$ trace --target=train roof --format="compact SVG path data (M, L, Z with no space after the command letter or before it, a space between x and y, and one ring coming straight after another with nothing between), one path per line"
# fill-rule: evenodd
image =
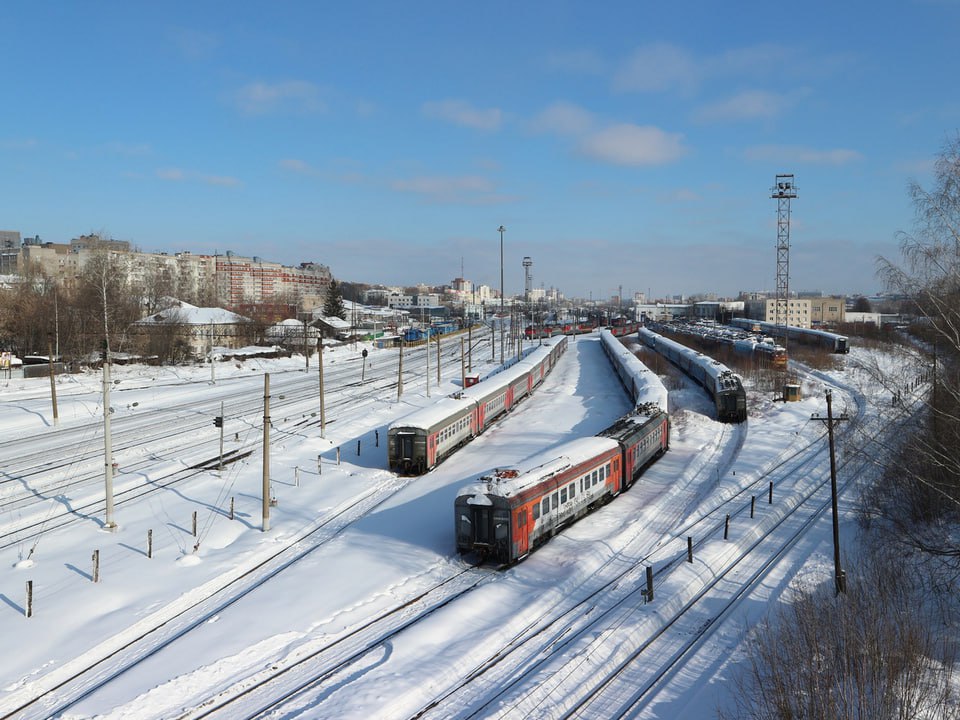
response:
M469 409L478 401L525 376L539 362L548 357L554 346L539 346L520 361L498 372L477 384L442 399L432 405L414 411L390 424L387 432L399 428L409 428L428 429L441 422L456 412L458 408Z
M459 490L457 497L474 496L474 500L467 500L476 504L489 504L488 494L504 497L515 496L543 481L568 469L595 458L607 451L619 450L618 442L609 438L591 436L574 440L535 455L513 466L498 469Z
M406 428L429 429L456 414L458 410L469 411L475 406L475 400L471 398L448 396L442 398L432 405L417 410L391 423L388 427L388 432L400 428Z
M637 406L652 403L666 411L668 407L668 392L661 379L645 365L608 330L602 330L601 335L601 340L611 353L615 355L624 371L634 380L637 395L632 399Z
M732 376L739 380L739 376L722 363L684 345L656 333L646 328L640 328L638 332L644 337L651 339L658 344L664 344L671 348L677 353L683 355L702 368L710 376L718 380Z
M667 414L653 403L638 406L635 410L620 418L607 428L599 433L600 436L621 439L633 432L637 427L641 427L653 421L661 421Z

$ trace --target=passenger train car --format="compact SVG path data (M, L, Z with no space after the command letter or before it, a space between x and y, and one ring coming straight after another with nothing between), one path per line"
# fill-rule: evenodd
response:
M638 330L639 340L669 360L697 382L707 391L715 404L718 420L722 422L742 422L747 419L746 396L740 377L724 365L694 350L643 327Z
M430 406L416 411L389 425L387 447L389 468L399 473L418 475L426 472L485 430L504 413L509 411L540 384L566 350L568 340L564 336L535 349L522 360L481 382L464 389Z
M647 466L669 448L669 419L664 411L652 404L646 404L619 420L597 436L578 439L537 455L515 466L498 469L459 491L454 507L457 550L461 553L475 553L482 559L507 564L520 560L562 528L597 508L631 486Z
M785 336L789 339L804 343L817 345L826 349L833 353L843 354L849 352L849 342L848 337L822 330L792 326L779 326L773 323L744 318L733 318L730 323L735 327L747 329L755 329L775 337L781 337Z
M664 411L668 411L668 391L658 376L644 365L632 352L619 341L614 333L605 329L601 333L601 345L614 367L623 385L636 406L652 403Z

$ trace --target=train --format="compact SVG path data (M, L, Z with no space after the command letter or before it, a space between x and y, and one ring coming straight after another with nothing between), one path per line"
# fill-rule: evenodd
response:
M686 322L682 321L647 323L649 328L662 334L663 331L694 336L703 344L730 347L737 353L766 359L774 368L785 368L788 360L786 350L783 346L776 344L774 338L756 331L719 325L709 321Z
M745 318L733 318L730 322L731 326L762 332L775 337L783 337L803 343L816 345L837 354L849 353L850 342L847 336L841 335L823 330L790 326L779 326L773 323Z
M550 324L538 326L528 325L524 331L526 339L546 338L561 335L587 334L596 330L597 326L591 323L585 323L575 324L567 323L565 324ZM638 323L625 323L612 325L606 328L616 336L625 336L634 333L640 327Z
M577 439L536 455L515 466L497 469L460 490L455 498L454 515L457 551L461 554L472 553L481 560L509 565L520 560L563 528L609 501L632 486L646 468L669 449L670 424L668 415L653 403L640 406L596 436Z
M532 393L556 364L567 348L567 337L560 337L534 349L524 358L481 382L461 390L428 407L417 410L392 423L388 428L387 449L389 469L401 474L420 475L430 470L485 430L504 413L508 412L522 399Z
M668 411L668 391L659 377L642 363L611 331L603 330L601 334L601 346L613 365L624 387L636 406L652 403L664 411Z
M739 376L724 365L692 349L658 334L645 327L638 329L638 337L641 342L665 357L703 387L711 397L716 408L717 419L722 422L740 423L747 420L747 404L746 393Z

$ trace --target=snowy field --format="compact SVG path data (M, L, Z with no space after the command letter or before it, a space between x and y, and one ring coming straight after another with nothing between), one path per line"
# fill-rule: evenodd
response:
M596 336L577 338L538 391L487 432L422 478L401 478L386 470L386 428L392 420L458 389L460 356L444 356L443 381L437 388L434 363L428 398L424 358L411 354L402 399L386 386L396 371L396 351L369 348L368 366L361 370L358 347L325 352L326 428L321 438L316 359L249 360L186 368L113 367L111 425L121 439L114 449L117 530L103 529L103 436L100 373L64 376L57 380L59 425L54 427L47 379L0 381L0 457L5 466L26 455L45 457L49 469L3 473L3 496L28 489L33 498L1 506L0 621L6 645L0 678L0 716L87 718L270 717L338 718L626 716L648 718L709 718L728 704L744 634L774 604L788 599L793 582L832 583L833 569L825 428L810 415L825 414L824 389L833 388L835 413L846 412L862 428L880 422L890 403L855 366L875 359L857 347L844 361L848 369L806 377L801 402L785 404L751 392L747 424L717 424L705 393L689 384L671 392L672 447L631 489L507 570L468 567L454 551L453 503L457 490L495 467L508 465L572 439L597 433L631 408ZM271 382L270 530L262 532L263 398L265 373ZM224 467L195 470L165 487L167 479L217 455L219 432L212 423L224 402L226 453L242 456ZM840 505L844 548L852 545L854 485L845 483ZM61 513L71 508L74 522L38 532L29 528ZM643 598L646 566L656 573L654 601ZM100 477L56 491L57 483L97 472ZM121 491L147 487L153 492L121 503ZM26 582L33 583L32 617L26 617ZM473 371L494 370L488 347L483 361ZM696 542L694 562L687 562L688 537ZM93 552L99 551L99 576L94 583Z

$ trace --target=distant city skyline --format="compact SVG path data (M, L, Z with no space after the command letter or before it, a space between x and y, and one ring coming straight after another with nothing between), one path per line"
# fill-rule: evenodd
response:
M57 243L101 229L148 252L237 253L291 265L312 261L328 265L336 279L399 286L446 283L461 273L499 290L499 226L503 225L505 293L520 294L524 286L523 256L532 257L534 287L556 287L569 296L653 295L715 293L775 288L776 205L769 193L777 173L794 173L799 193L792 212L790 288L870 295L882 289L874 271L877 256L898 260L897 233L913 227L908 182L929 183L935 155L960 126L960 108L952 82L960 4L947 0L863 6L816 1L795 6L757 5L744 12L702 1L675 6L626 2L493 2L468 7L433 1L407 6L381 1L354 4L290 3L250 7L222 3L11 5L1 8L8 62L1 71L10 107L0 121L0 227Z

